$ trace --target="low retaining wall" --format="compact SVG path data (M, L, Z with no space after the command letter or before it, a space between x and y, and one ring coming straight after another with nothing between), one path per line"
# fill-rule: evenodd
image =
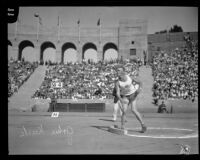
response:
M58 100L57 106L58 108L54 111L65 112L107 112L112 113L113 111L113 104L114 106L113 100L108 100L102 101L98 100L98 101L85 100L81 100L76 102L72 100ZM170 113L172 106L173 113L198 113L198 101L197 101L193 103L191 101L179 100L167 100L169 101L165 101L166 107L167 105L167 109ZM30 107L24 108L14 108L10 110L22 111L27 112L27 111L38 112L44 112L53 111L50 104L50 100L46 100L34 99L30 105ZM144 113L157 113L158 107L153 104L150 104L146 106L137 106L139 112ZM127 112L131 112L130 107ZM103 105L101 107L100 103L101 104Z
M50 103L48 111L51 112L105 112L105 103L58 103L54 105L55 104Z

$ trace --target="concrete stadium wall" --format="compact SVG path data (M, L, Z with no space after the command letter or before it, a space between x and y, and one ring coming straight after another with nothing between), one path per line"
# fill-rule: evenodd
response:
M171 109L172 106L173 108L173 113L177 113L175 114L182 113L198 113L198 100L197 98L195 102L193 102L189 100L175 99L177 100L166 100L165 103L168 111L172 110ZM113 106L114 104L112 99L104 101L98 100L92 101L88 99L83 99L76 102L75 102L71 99L58 99L57 103L82 104L93 104L93 105L101 103L105 103L105 112L110 113L112 114L113 110ZM32 99L31 101L30 108L27 110L24 111L43 112L48 112L48 110L50 106L51 100L44 99ZM158 107L153 104L149 105L146 105L138 106L138 111L142 113L157 113ZM131 114L131 109L129 108L127 112L129 113L130 112ZM18 111L22 111L24 109L20 109L19 107ZM160 106L161 102L161 100L159 103Z
M180 32L178 33L173 33L155 34L149 34L148 37L148 55L148 59L151 60L155 52L159 50L163 50L170 51L176 48L181 48L185 46L186 42L184 41L184 37L185 35L189 35L192 40L198 40L198 32Z
M94 44L96 46L96 50L98 54L98 60L103 60L104 56L103 55L103 48L106 44L111 43L115 45L117 49L118 54L118 58L122 58L126 59L138 57L143 58L143 51L147 51L147 20L121 20L119 23L119 27L101 27L101 40L100 37L100 29L98 26L93 28L85 27L80 27L80 31L78 27L60 27L59 38L58 40L58 27L49 28L42 26L40 26L38 37L37 41L37 30L36 26L20 25L18 27L18 31L15 38L14 32L8 28L8 38L9 44L13 47L9 51L9 55L12 55L14 57L19 57L18 55L20 51L19 46L23 41L28 41L33 44L33 46L36 56L35 56L38 61L40 61L41 47L45 42L49 42L53 44L56 51L56 61L61 63L62 57L61 59L62 51L62 46L66 43L70 42L75 45L78 54L77 58L78 57L77 61L81 61L83 56L83 48L85 44L90 43ZM132 56L130 54L130 49L136 49L136 55ZM80 34L80 42L79 39L79 32Z
M169 51L173 49L182 47L185 45L184 36L189 35L191 39L198 40L198 32L185 32L173 33L155 34L151 34L147 35L147 31L148 23L146 20L136 20L124 19L119 21L119 27L101 27L101 42L100 39L100 27L80 27L80 31L78 27L60 27L60 37L58 42L58 27L46 28L48 27L42 26L40 28L37 42L37 26L19 25L18 28L17 36L16 38L14 32L8 25L8 35L9 53L9 57L12 56L15 60L18 56L19 52L19 44L24 41L29 41L33 44L35 57L39 61L40 59L41 45L47 42L51 42L55 46L56 54L55 58L57 62L61 62L62 58L62 46L67 43L72 43L76 47L77 55L77 61L82 61L83 55L83 46L88 43L92 43L96 46L97 56L98 60L103 60L104 56L103 49L106 44L111 43L118 47L114 48L118 53L118 58L130 59L134 58L139 57L143 60L143 51L147 52L149 61L152 57L155 51L159 49ZM136 55L131 55L131 49L136 49ZM80 32L80 42L79 39L79 30Z

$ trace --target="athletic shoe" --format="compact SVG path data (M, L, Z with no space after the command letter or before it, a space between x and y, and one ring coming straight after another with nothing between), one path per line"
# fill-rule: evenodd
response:
M142 125L142 128L141 133L142 133L146 132L147 128L145 125Z
M124 130L125 129L124 125L121 125L121 129Z
M113 122L116 122L116 119L112 119Z

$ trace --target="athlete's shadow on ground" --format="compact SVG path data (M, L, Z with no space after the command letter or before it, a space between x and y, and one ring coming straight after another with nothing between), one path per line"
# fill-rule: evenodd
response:
M111 126L91 126L106 131L110 132L109 129ZM131 128L131 129L128 130L129 133L131 134L134 134L134 133L141 133L141 130L135 128L134 129ZM104 121L114 122L112 119L99 119L99 120L103 120ZM116 122L116 121L115 122ZM127 122L127 121L126 121Z
M114 133L109 130L111 126L90 126L101 130L107 131L111 133ZM137 133L141 133L141 130L137 129L130 129L127 131L131 134Z
M101 120L106 121L115 122L113 120L109 119L98 119Z
M111 119L98 119L100 120L112 122L121 122L121 120L117 120L115 121ZM127 121L128 120L124 121L127 122Z
M108 131L109 131L110 126L90 126L101 130Z

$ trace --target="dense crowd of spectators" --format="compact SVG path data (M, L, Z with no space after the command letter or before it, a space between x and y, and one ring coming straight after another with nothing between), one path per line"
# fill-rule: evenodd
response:
M8 63L8 97L12 96L14 92L17 92L18 90L23 84L30 76L38 66L38 63L36 62L31 63L31 62L24 61L24 59L21 60L23 61L19 61L11 59L10 59Z
M116 80L117 76L116 76L118 68L124 68L132 76L138 76L139 66L141 64L136 61L124 60L117 60L113 61L105 62L100 61L96 63L88 61L84 61L80 63L73 63L54 65L48 65L46 73L45 78L40 87L31 98L41 98L43 99L52 98L53 95L60 99L75 99L73 100L82 99L86 99L103 98L107 99L112 98L112 91L114 87L114 81ZM52 87L52 82L59 82L63 84L61 87L57 88Z
M159 99L166 99L171 98L173 99L178 98L189 99L193 101L193 103L198 96L198 42L192 41L188 42L187 42L185 47L181 49L177 48L169 53L163 51L157 56L153 58L153 63L152 68L154 80L153 89L153 96L156 103Z

